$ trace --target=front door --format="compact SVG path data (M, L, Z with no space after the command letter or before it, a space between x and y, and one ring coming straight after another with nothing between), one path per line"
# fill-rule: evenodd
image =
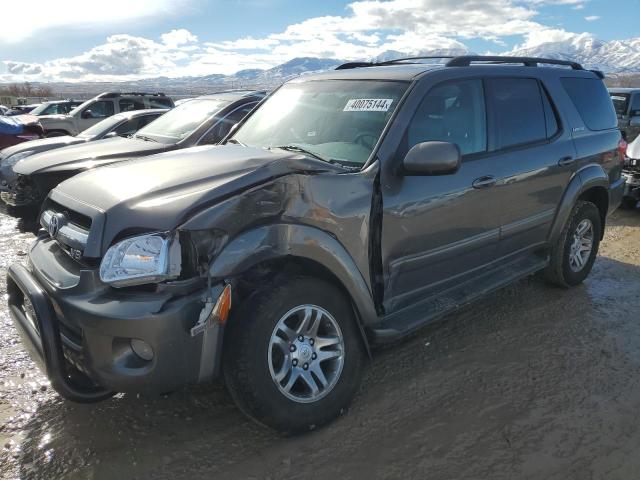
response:
M495 158L487 154L486 109L482 79L461 79L436 85L426 94L407 128L396 161L400 162L408 150L415 144L426 141L445 141L457 144L463 154L461 168L455 174L434 176L403 176L401 169L383 169L381 175L381 185L383 205L381 252L384 281L384 307L387 314L392 313L480 274L485 266L496 259L500 224L494 194L496 169Z

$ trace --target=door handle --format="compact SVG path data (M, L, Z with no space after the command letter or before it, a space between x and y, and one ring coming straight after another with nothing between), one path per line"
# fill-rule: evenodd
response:
M561 166L566 166L572 164L575 160L575 158L571 156L567 156L562 158L558 161L558 165Z
M473 181L472 186L477 189L486 188L493 186L496 182L496 178L493 176L482 176Z

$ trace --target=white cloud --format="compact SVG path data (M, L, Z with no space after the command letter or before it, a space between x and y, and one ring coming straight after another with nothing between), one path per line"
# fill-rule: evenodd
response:
M162 41L165 45L175 47L189 43L197 42L198 37L187 30L183 28L179 29L174 29L167 33L161 35L160 37Z
M592 16L587 16L586 15L585 20L590 22L599 20L602 17L595 15L590 15Z
M374 57L390 49L409 54L427 51L465 50L464 42L471 39L481 39L492 42L498 47L505 46L505 38L520 37L522 44L518 47L527 48L544 43L572 39L576 34L560 29L548 27L536 21L537 9L544 4L559 3L576 7L583 5L586 0L438 0L360 0L349 4L345 15L315 17L290 25L283 30L258 38L250 36L218 42L200 42L194 34L183 28L175 29L160 36L158 40L128 35L111 35L105 42L78 56L56 59L41 63L26 63L13 59L4 61L7 72L12 79L89 80L121 80L157 76L207 75L217 73L229 74L245 68L269 68L295 57L328 57L348 60ZM145 10L156 11L171 8L185 0L111 0L108 9L100 9L100 15L104 11L109 21L118 21L118 16L144 15ZM95 1L60 0L42 5L57 4L56 8L46 7L52 13L62 2L68 9L74 4L78 10L74 23L99 15L85 5L96 5ZM50 23L61 24L58 15Z
M110 0L107 4L100 0L31 0L27 3L7 0L2 2L2 28L0 28L0 42L15 43L22 41L43 30L50 29L57 29L71 26L90 29L100 25L116 25L120 26L142 18L158 16L162 17L181 7L183 0Z

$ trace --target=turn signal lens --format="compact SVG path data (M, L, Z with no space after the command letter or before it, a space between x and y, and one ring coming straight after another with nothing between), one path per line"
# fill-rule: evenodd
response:
M222 293L218 299L214 308L212 314L217 320L220 324L224 325L226 323L231 307L232 302L231 287L228 283L224 288Z

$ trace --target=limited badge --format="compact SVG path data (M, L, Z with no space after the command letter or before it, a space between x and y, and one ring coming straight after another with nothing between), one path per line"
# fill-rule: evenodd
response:
M345 112L360 112L369 111L384 112L388 111L391 106L393 99L350 99L347 103L343 110Z

